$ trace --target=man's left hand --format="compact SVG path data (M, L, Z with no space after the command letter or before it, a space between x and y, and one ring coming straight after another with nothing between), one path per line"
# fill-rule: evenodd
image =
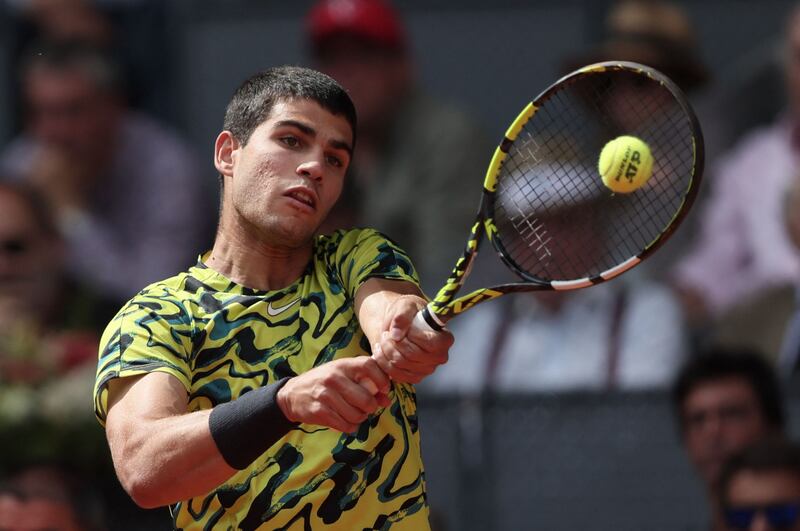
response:
M415 295L402 295L393 300L386 308L381 336L379 340L372 345L372 356L384 372L394 381L416 384L429 375L440 365L448 361L448 351L454 340L453 335L446 329L437 332L426 327L412 326L415 314L427 304L424 299Z

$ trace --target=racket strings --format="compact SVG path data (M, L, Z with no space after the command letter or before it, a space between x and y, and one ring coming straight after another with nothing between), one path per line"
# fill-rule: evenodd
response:
M660 151L660 160L654 164L654 177L652 185L658 193L640 194L631 194L629 204L626 208L635 212L625 212L626 215L632 215L636 212L647 212L647 219L632 228L637 228L642 241L652 237L653 231L660 229L659 233L670 224L681 205L690 183L687 179L684 186L670 185L676 182L681 183L680 175L691 175L693 160L679 154L693 153L692 143L672 133L684 118L682 112L666 121L662 122L654 128L654 137L664 139ZM616 236L624 236L624 233L616 232Z
M511 145L498 177L492 216L498 230L498 239L508 259L525 275L543 280L572 280L596 276L641 253L669 227L683 204L694 172L693 128L684 111L668 89L653 79L635 73L616 72L581 75L548 96ZM620 135L633 135L649 144L654 159L652 175L643 187L629 194L614 194L603 185L597 168L599 154L604 144Z

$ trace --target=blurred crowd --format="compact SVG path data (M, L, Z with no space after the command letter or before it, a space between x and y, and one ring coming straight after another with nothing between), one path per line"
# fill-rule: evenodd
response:
M642 62L666 73L690 96L708 137L706 178L693 214L662 252L631 273L590 290L520 295L484 304L451 322L456 341L449 363L420 386L422 394L481 396L497 392L563 393L671 390L681 441L708 494L710 522L699 522L697 529L800 529L800 450L790 440L782 391L800 365L800 308L796 292L800 278L800 10L786 13L778 59L781 94L742 113L721 110L723 99L699 48L694 21L677 4L652 0L610 1L600 41L576 56L554 58L562 74L581 64L614 59ZM15 100L14 137L0 147L0 437L4 458L0 465L0 529L107 529L118 499L79 486L90 473L114 478L101 430L93 418L91 396L100 334L123 302L151 282L186 269L213 243L216 202L209 153L198 153L151 100L169 79L152 71L162 57L157 51L142 55L142 38L125 38L126 11L114 3L85 0L32 0L9 2L5 8L11 33L5 43L12 55L6 81ZM478 205L480 183L497 135L467 110L432 96L419 79L411 35L400 14L387 0L319 0L305 14L306 63L334 77L350 92L358 111L358 145L343 196L322 231L357 225L379 228L410 253L428 296L433 296L459 254ZM127 507L133 518L148 518Z

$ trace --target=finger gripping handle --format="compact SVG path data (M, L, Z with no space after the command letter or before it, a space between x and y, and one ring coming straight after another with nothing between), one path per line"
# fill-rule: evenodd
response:
M379 390L375 384L370 380L366 378L358 379L358 383L363 387L371 394L376 397L379 393Z
M410 327L421 331L439 331L444 328L432 315L427 306L415 314ZM359 378L358 383L376 397L379 391L375 384L371 380L364 378Z

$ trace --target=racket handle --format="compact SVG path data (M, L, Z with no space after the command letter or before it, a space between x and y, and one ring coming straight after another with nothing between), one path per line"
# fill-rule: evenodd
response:
M412 322L412 327L422 331L441 331L444 327L433 315L430 311L428 306L426 306L416 314Z

